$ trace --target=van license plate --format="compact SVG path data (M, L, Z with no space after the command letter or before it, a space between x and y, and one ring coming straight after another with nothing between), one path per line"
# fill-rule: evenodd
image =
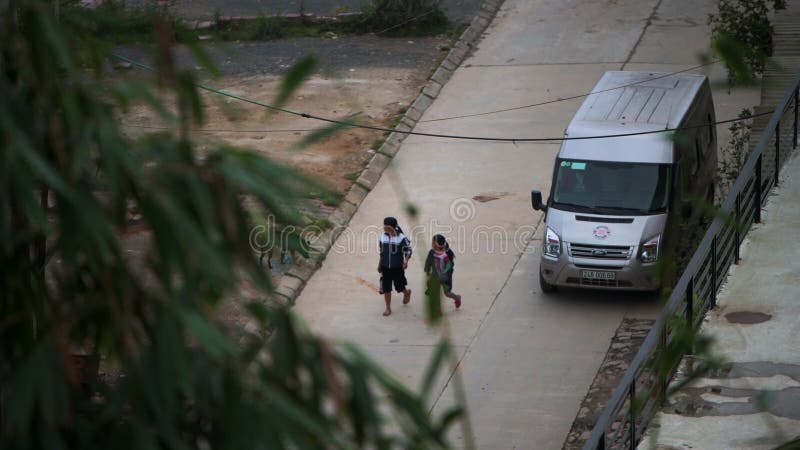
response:
M615 280L615 272L609 271L604 271L582 270L582 278L586 279L603 280Z

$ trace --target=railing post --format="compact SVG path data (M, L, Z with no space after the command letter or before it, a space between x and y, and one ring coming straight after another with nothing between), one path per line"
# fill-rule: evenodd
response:
M796 87L794 91L794 116L793 139L793 149L797 148L798 142L798 103L800 100L800 87Z
M634 408L636 390L635 389L636 380L634 378L629 387L629 394L630 398L629 402L630 408L630 429L629 446L629 450L635 450L637 446L636 445L636 412Z
M660 334L658 351L659 357L663 358L667 350L667 344L669 328L669 324L665 324ZM665 373L657 373L658 379L658 387L659 401L662 402L666 399L667 387L668 382L667 377Z
M734 264L738 265L740 260L740 246L741 238L740 234L741 212L741 192L739 192L736 197L735 206L734 238L735 239L734 256Z
M763 154L758 157L755 169L755 174L756 178L755 183L755 196L754 215L753 219L754 223L761 223L761 211L762 179L762 164Z
M694 277L689 279L687 284L685 293L686 307L686 312L685 312L687 324L693 328L694 312L694 291L693 287L694 283Z
M710 310L716 306L717 286L717 249L718 235L715 235L712 241L711 249L712 253L712 269L711 276L712 281L711 298L711 302L709 308Z
M777 188L779 184L780 160L780 120L778 120L775 130L775 156L774 179L774 184Z

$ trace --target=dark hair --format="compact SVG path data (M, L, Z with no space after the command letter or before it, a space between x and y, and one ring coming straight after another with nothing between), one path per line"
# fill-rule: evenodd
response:
M446 250L450 250L449 245L444 236L440 234L437 234L433 236L433 241L438 245L442 247Z
M394 217L388 216L390 217L385 217L383 221L383 225L390 226L395 229L397 233L402 234L403 232L401 228L398 223L397 219Z

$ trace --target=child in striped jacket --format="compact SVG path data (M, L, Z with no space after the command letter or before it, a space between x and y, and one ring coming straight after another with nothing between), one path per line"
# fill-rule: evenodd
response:
M412 253L410 241L403 233L395 217L385 217L384 222L384 232L379 240L380 256L378 271L381 275L379 292L384 295L386 308L383 315L388 317L392 313L391 308L392 284L398 293L404 293L403 304L410 303L411 290L407 288L407 281L405 275L405 270Z

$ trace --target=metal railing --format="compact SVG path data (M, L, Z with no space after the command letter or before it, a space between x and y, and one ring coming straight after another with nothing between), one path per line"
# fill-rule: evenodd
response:
M650 331L595 425L589 438L583 446L583 450L619 448L636 449L645 429L665 398L668 384L677 369L677 365L665 373L656 373L654 362L665 350L673 337L670 326L674 318L682 318L694 329L698 328L706 311L716 305L717 294L732 264L738 264L740 245L753 224L761 221L761 208L773 187L777 186L780 169L790 153L798 144L798 108L800 76L798 72L741 170L739 175L673 290L664 309Z

